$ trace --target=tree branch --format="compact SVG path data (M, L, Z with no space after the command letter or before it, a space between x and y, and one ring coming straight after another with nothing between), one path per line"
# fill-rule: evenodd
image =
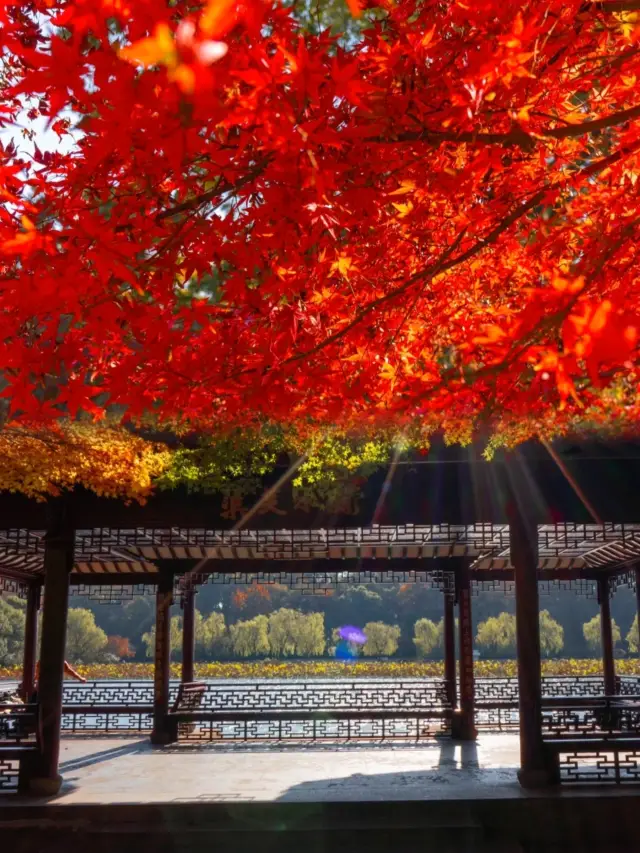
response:
M591 132L598 131L623 124L640 116L640 104L628 109L597 119L576 124L536 131L532 134L527 133L521 125L514 125L508 133L489 133L464 131L459 133L434 131L426 129L418 131L408 131L391 138L376 137L366 140L370 142L385 142L389 143L400 142L423 141L436 145L448 141L462 143L502 144L507 147L516 146L528 151L532 150L535 146L537 138L565 139L578 137Z
M160 212L155 216L156 222L161 222L166 219L184 212L195 210L202 206L227 193L236 192L256 178L264 169L271 159L271 155L264 158L245 175L233 183L230 182L225 179L221 179L218 185L211 190L196 196L195 197L173 207Z
M351 321L339 330L333 333L308 350L296 354L281 362L280 368L314 355L326 347L339 341L362 321L370 313L408 290L421 279L431 278L456 266L470 259L487 247L495 243L502 234L531 210L540 204L549 191L558 190L576 176L572 174L567 180L554 187L544 187L504 217L489 233L464 252L452 259L451 255L458 243L459 237L450 245L435 263L416 273L400 286L372 301L359 310ZM587 166L578 173L580 177L592 176L608 168L627 155L640 148L640 139L637 142ZM256 372L257 368L251 368L234 374L234 378L240 375Z

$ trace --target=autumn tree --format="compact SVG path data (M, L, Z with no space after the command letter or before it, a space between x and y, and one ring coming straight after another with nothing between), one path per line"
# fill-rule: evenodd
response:
M200 612L196 610L195 636L196 646L196 655L201 656L206 660L212 660L226 655L228 651L228 637L224 614L214 611L204 618Z
M113 636L108 636L106 650L120 660L135 657L135 650L132 648L128 639L118 635L111 635Z
M392 656L397 651L401 632L400 628L396 625L390 625L383 622L368 622L364 627L364 632L367 638L367 641L363 648L363 654L368 656L383 657Z
M266 616L260 615L250 620L241 620L230 626L230 641L232 650L235 656L242 658L267 655L270 649L268 635L268 620Z
M600 653L602 649L601 636L601 624L600 615L598 614L583 625L583 633L588 649L593 653ZM612 619L612 634L614 647L621 641L621 632L615 620L616 619Z
M638 420L637 388L640 111L635 90L640 67L636 3L571 1L462 3L437 0L349 0L353 21L331 0L329 15L345 16L340 39L327 31L324 4L239 0L101 2L97 0L33 0L2 6L2 139L0 243L0 357L3 424L41 439L58 421L109 417L140 429L157 425L228 435L292 423L311 438L335 431L394 442L409 432L416 447L427 447L430 433L443 428L449 440L468 441L480 424L494 431L489 448L590 426L635 430ZM13 453L10 482L33 492L41 478ZM164 472L164 462L146 459L136 470L143 498L151 471ZM85 477L49 466L46 475L68 489ZM87 472L98 488L119 495L118 477Z
M638 652L638 618L637 612L626 636L627 644L630 652L637 654Z
M545 610L540 612L539 622L540 640L541 655L544 657L551 657L556 656L564 649L564 629L556 620L551 617L549 611Z
M170 655L179 655L182 650L182 641L183 637L182 622L182 618L178 616L172 616L170 622ZM155 654L155 638L156 630L154 625L149 632L144 633L142 638L147 658L153 658Z
M443 624L441 620L438 624L427 618L423 618L416 621L414 627L414 636L413 641L416 648L416 653L418 657L426 658L430 656L434 650L442 646L443 638Z
M87 664L99 661L104 655L108 647L108 638L106 633L96 625L94 614L88 610L80 608L70 608L68 613L66 637L66 647L65 656L70 662Z
M503 612L497 616L490 617L478 625L475 641L476 646L486 654L497 657L514 656L516 645L516 622L514 614Z

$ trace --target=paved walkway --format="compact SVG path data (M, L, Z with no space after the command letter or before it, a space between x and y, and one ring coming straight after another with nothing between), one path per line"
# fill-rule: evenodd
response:
M519 761L518 735L483 735L477 743L454 743L446 738L428 745L288 746L245 746L177 745L167 748L152 747L146 738L65 738L62 743L61 764L64 786L54 803L157 803L202 801L233 802L308 802L482 798L526 796L517 782L516 771Z

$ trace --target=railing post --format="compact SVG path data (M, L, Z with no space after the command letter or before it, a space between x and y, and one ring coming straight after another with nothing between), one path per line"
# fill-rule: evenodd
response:
M48 797L59 792L62 781L59 772L59 760L62 714L63 684L68 604L69 580L74 561L74 543L75 533L66 516L65 507L55 504L53 508L53 516L45 537L44 558L44 588L39 677L37 686L39 710L40 755L29 785L30 792Z
M170 730L168 718L169 706L170 672L170 612L173 596L173 576L168 572L162 572L159 578L156 597L155 653L154 658L154 690L152 743L161 745L169 743L173 740Z
M453 591L444 590L443 636L444 658L444 672L447 697L452 709L456 709L457 701L455 638L454 599Z
M543 787L553 783L554 775L545 753L542 732L542 698L538 584L537 580L538 558L538 536L537 525L526 507L520 506L513 492L507 507L509 524L510 556L514 570L515 586L517 654L518 674L520 748L521 766L518 775L521 785L528 788Z
M189 588L184 590L182 599L183 619L182 654L182 683L190 683L194 681L195 632L195 590Z
M609 583L607 577L600 577L597 582L598 598L600 609L600 622L602 653L604 684L605 694L609 696L616 693L615 663L613 652L613 640L610 601Z
M32 584L27 587L27 594L23 662L23 671L20 692L22 698L25 703L29 702L35 688L36 651L38 627L38 614L40 606L40 585Z
M466 563L458 569L456 576L456 583L459 617L460 690L460 708L453 714L452 727L452 736L457 739L464 740L475 740L477 736L474 717L475 715L474 698L475 691L474 682L473 635L471 603L471 587L469 567Z

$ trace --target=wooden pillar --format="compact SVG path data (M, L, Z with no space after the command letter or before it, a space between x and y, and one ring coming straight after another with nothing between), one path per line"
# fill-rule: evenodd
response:
M538 583L537 579L538 557L538 539L537 524L525 507L518 505L514 495L507 508L509 522L510 552L511 562L514 568L516 615L517 658L518 670L520 747L521 767L518 775L521 785L528 788L543 787L553 783L554 775L546 757L542 735L542 702Z
M608 577L598 578L598 597L600 608L600 622L603 668L605 694L609 696L616 694L615 664L613 650L613 640Z
M443 635L444 659L444 671L447 696L452 709L455 709L457 704L457 689L455 643L454 597L452 592L444 591Z
M454 714L452 726L452 737L463 740L475 740L477 736L474 717L475 710L474 703L474 670L473 647L473 633L471 603L470 569L466 564L459 569L456 578L459 624L460 684L460 691L459 708Z
M153 725L151 736L151 742L155 744L167 744L173 740L168 722L170 679L170 609L173 597L173 577L169 572L161 574L158 583L156 598L156 615L155 638Z
M38 615L40 604L40 585L32 584L27 587L27 594L23 662L23 671L20 692L24 702L28 702L33 693L35 686L36 649L37 643L38 621Z
M182 671L182 683L189 683L194 681L195 632L195 591L190 588L184 591L182 602L183 616Z
M40 746L40 756L29 784L32 793L45 796L57 794L62 782L59 772L59 759L62 712L63 684L70 573L74 563L74 531L68 521L64 507L54 506L51 523L45 537L44 562L44 587L38 691Z

